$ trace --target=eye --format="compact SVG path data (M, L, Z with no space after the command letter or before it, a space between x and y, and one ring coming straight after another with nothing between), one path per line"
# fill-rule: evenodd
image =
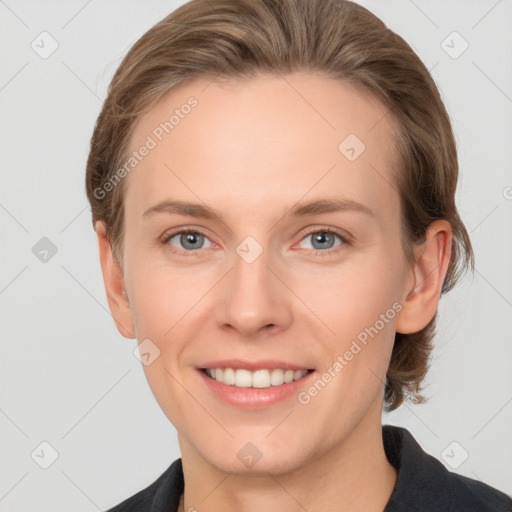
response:
M179 249L184 252L195 252L195 250L211 247L212 244L206 236L198 231L191 229L183 229L183 230L170 234L161 242L165 245L171 246L170 248L171 252L179 252ZM172 243L173 239L176 244L181 244L181 247L178 247L178 251L173 248L175 247ZM204 247L205 239L211 244Z
M345 245L349 245L347 238L337 231L332 228L326 228L317 228L313 231L311 231L301 240L311 240L310 244L312 247L307 248L312 250L313 254L338 252L339 248L331 252L332 247L340 247ZM334 244L337 237L341 242L336 246Z
M212 247L213 245L206 235L197 230L190 228L186 228L167 235L162 239L162 244L169 248L170 252L175 253L180 253L184 255L194 255L198 250ZM350 244L347 237L343 235L335 229L327 227L318 227L305 235L301 241L311 239L310 246L305 248L316 255L320 254L324 255L339 251L345 246ZM335 246L336 238L341 241ZM332 251L333 247L338 247ZM205 240L207 244L205 247Z

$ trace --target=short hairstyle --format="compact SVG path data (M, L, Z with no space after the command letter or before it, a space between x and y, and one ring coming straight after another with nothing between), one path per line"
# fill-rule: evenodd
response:
M127 160L131 136L139 119L174 87L200 78L251 78L261 73L284 74L296 71L313 71L370 92L384 104L394 126L393 141L397 160L393 185L400 195L402 244L408 263L412 262L414 244L421 243L430 224L437 219L446 219L452 227L452 255L441 293L449 292L469 266L474 270L474 257L469 236L456 208L455 195L458 176L457 152L449 117L434 81L426 67L408 44L366 8L347 0L192 0L178 8L151 28L132 46L115 73L93 132L86 170L86 191L91 204L93 223L103 220L115 258L122 264L125 180L116 181L120 167ZM428 325L419 332L410 334L397 333L386 378L384 401L386 410L395 410L406 398L415 403L424 402L422 383L429 366L438 311Z

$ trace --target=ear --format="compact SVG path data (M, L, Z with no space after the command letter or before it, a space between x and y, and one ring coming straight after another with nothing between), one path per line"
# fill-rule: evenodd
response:
M106 232L106 227L103 221L97 221L95 225L95 230L98 238L101 268L109 307L118 330L122 336L132 339L135 338L133 325L133 321L128 298L124 290L123 271L118 261L114 256L112 252L112 248Z
M408 334L418 332L428 325L436 313L444 280L449 266L452 250L452 228L447 220L436 220L428 227L424 243L414 246L414 262L408 274L401 302L402 308L397 317L396 329L398 333Z

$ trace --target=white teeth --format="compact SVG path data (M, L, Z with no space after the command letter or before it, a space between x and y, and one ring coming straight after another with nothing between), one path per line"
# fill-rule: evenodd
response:
M270 373L269 380L269 386L270 384L274 386L281 385L285 382L283 370L279 369L275 369Z
M250 371L243 369L237 369L235 372L235 381L234 385L238 387L251 387L252 383L252 376ZM223 382L224 380L218 379L219 382ZM217 381L217 374L215 379Z
M267 388L271 386L277 386L294 381L298 380L305 376L308 372L307 370L299 370L295 371L291 370L275 369L261 369L253 372L245 369L219 368L208 368L205 373L212 378L227 385L232 385L239 387Z
M265 388L270 387L271 383L269 370L264 369L253 372L252 377L252 387L259 388Z
M287 383L292 382L294 379L294 371L292 370L286 370L284 373L284 382Z
M298 370L294 372L294 380L296 380L300 379L303 375L302 370Z
M226 384L230 385L234 385L235 383L235 371L231 368L227 368L224 370L223 377L223 382Z

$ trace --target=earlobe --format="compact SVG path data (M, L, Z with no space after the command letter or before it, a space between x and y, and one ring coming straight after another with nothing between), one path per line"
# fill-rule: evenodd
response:
M442 288L451 258L452 246L452 228L447 220L436 220L428 228L424 242L414 248L415 260L411 268L402 299L402 309L397 318L396 329L398 333L408 334L418 332L428 325L434 316L438 306Z
M118 330L123 337L135 339L133 321L128 298L124 289L123 275L123 271L119 263L113 254L111 245L106 232L105 224L101 221L97 221L95 225L95 230L98 238L100 261L107 298L110 310Z

